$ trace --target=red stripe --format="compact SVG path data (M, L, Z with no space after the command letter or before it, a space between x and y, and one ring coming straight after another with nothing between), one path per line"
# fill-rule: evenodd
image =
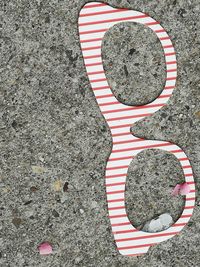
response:
M128 238L120 239L115 239L116 242L123 242L135 240L144 239L153 238L157 237L166 236L175 235L179 233L180 232L170 232L172 233L168 233L154 234L141 236Z
M157 244L155 243L150 243L152 244L148 244L133 246L121 247L117 247L119 251L120 250L126 250L135 248L148 247L155 245Z
M195 190L190 190L189 194L190 193L195 193L197 191Z
M97 66L98 65L102 65L102 62L99 62L95 63L85 64L86 67Z
M180 224L175 224L170 227L175 227L184 226L188 223L178 223Z
M165 86L164 90L169 89L174 89L176 87L174 86Z
M192 173L190 174L185 174L185 177L189 177L194 175Z
M104 69L103 71L91 72L86 73L89 75L103 74L104 73ZM108 88L109 88L109 87L108 86Z
M110 129L114 129L128 127L130 127L134 124L124 124L124 125L110 126Z
M96 96L96 99L100 99L108 97L113 97L113 94L107 94L109 95L104 95ZM100 90L99 88L98 90ZM105 88L104 87L104 89L105 89Z
M124 166L118 166L114 167L106 168L106 170L114 170L119 169L128 168L130 166L126 165L122 165Z
M107 184L104 186L109 187L122 185L125 185L125 182L121 182L119 183Z
M108 4L100 3L98 4L94 4L90 5L86 4L83 8L84 9L88 8L92 8L101 6L105 6Z
M134 140L130 140L122 141L114 142L112 143L116 145L117 144L133 143L134 142L144 141L147 139L143 139L139 138Z
M196 183L194 182L187 182L188 185L194 185Z
M80 40L80 43L85 43L98 41L102 41L102 38L93 38L95 39L90 39Z
M175 76L176 77L172 77L166 78L166 82L168 80L176 80L177 77Z
M170 52L172 53L166 53L163 55L168 56L175 55L175 52Z
M115 218L120 218L127 217L127 215L126 214L122 214L120 215L116 215L108 216L110 219Z
M122 175L122 177L127 175L125 172L124 174L120 174L110 175L105 176L105 178L112 178L121 177Z
M149 145L137 147L133 147L124 149L120 149L112 150L112 153L115 153L128 151L137 150L151 148L157 147L170 146L174 144L168 143L167 144L165 143L163 144Z
M118 231L114 231L111 233L116 234L122 234L129 233L138 232L140 231L136 229L132 229L130 230L126 230Z
M119 102L113 101L115 102L110 102L99 104L99 106L107 106L117 104L122 104Z
M126 191L122 190L117 190L119 191L115 191L107 192L107 194L115 194L124 193Z
M155 25L159 24L159 22L155 21L153 22L146 23L144 24L148 26Z
M99 55L85 56L82 57L85 59L90 59L97 58L101 57L100 53Z
M119 112L134 110L138 110L146 108L161 107L165 105L163 104L148 104L150 105L136 106L137 107L133 106L135 107L122 108L120 109L110 110L102 112L102 114L114 113ZM166 95L162 96L162 98L171 96L171 93L170 95Z
M165 30L163 29L159 29L161 30L155 30L156 33L165 32Z
M166 72L174 72L178 70L176 69L169 69L171 70L166 70Z
M195 197L191 198L187 198L187 195L186 197L186 201L195 200L197 199Z
M109 28L105 29L93 30L88 31L80 32L79 33L80 35L89 34L103 32L107 32L105 31L109 30Z
M190 215L183 215L179 218L188 218L192 216L192 214L188 214Z
M148 15L144 14L145 15L133 16L122 18L111 19L107 20L95 21L83 23L79 23L80 28L82 26L84 26L93 25L105 23L116 22L125 21L134 19L138 19L148 17ZM146 25L148 25L147 23Z
M131 222L127 222L123 223L111 224L112 227L119 226L131 225L132 226L130 223Z
M93 83L105 81L107 81L107 79L105 78L102 78L98 79L92 80L89 82Z
M179 161L183 161L188 160L188 158L180 158Z
M153 113L149 113L145 114L141 114L137 115L127 116L120 117L105 119L108 121L112 121L121 120L128 119L137 118L151 116L152 114Z
M108 203L119 202L124 201L124 198L121 198L121 199L107 200Z
M93 91L99 90L110 89L110 87L108 86L102 86L100 87L92 87ZM96 96L96 98L101 98L101 96Z
M127 9L123 8L123 9L108 10L106 11L95 12L91 13L81 14L78 16L81 17L93 16L106 14L115 13L127 11L129 11L129 9Z
M132 159L135 157L129 156L128 157L124 157L114 158L109 159L108 161L115 161L128 159Z
M169 95L161 95L157 98L167 98L172 96L172 94L167 94ZM166 104L161 104L164 106ZM167 79L166 78L166 80L167 80Z
M188 165L186 166L181 167L184 169L191 168L191 165Z
M158 39L162 40L169 40L170 38L168 35L167 37L162 37Z
M162 47L165 49L170 48L173 48L173 45L167 45Z
M196 207L194 206L187 206L189 207L185 207L185 209L192 209Z
M171 62L166 62L167 65L174 64L178 63L175 61L169 61Z
M184 152L180 149L176 150L172 150L168 152L175 153Z
M82 51L92 50L99 49L102 47L100 46L96 46L92 47L82 48Z
M131 135L131 136L133 135L129 132L124 132L126 133L113 134L112 133L112 137L116 137L120 136Z
M116 207L108 208L108 210L113 210L124 209L126 207L124 206L118 206L120 207Z

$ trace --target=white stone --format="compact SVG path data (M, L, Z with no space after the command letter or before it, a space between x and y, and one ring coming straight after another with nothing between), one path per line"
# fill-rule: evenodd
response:
M164 230L168 228L169 228L170 225L173 224L173 220L170 214L166 213L159 216L159 217L150 221L146 222L142 230L148 232L159 232Z

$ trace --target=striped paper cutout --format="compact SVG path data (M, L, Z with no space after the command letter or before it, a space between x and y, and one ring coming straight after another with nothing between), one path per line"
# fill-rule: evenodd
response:
M137 121L151 115L164 106L170 97L175 86L177 74L177 67L175 51L169 36L160 24L146 14L134 10L122 9L117 9L103 3L97 2L91 2L82 7L79 17L79 31L81 47L87 74L93 91L101 111L106 120L111 131L113 142L112 151L108 160L105 175L105 182L107 198L109 217L117 248L122 255L133 256L140 255L146 253L150 247L168 239L179 233L188 222L192 214L195 203L195 185L191 165L186 155L181 148L174 144L169 142L153 140L147 140L133 136L130 132L130 127ZM101 51L102 41L106 32L113 26L121 22L133 22L142 24L150 28L156 34L160 41L164 51L166 66L166 80L164 88L161 94L152 102L146 105L136 106L128 106L119 102L114 95L107 81L103 67ZM181 216L176 223L169 228L161 232L155 233L144 232L136 229L131 223L128 218L125 205L125 187L128 168L133 158L141 151L148 148L161 149L170 152L176 156L182 166L186 182L190 185L191 190L185 199L185 206Z

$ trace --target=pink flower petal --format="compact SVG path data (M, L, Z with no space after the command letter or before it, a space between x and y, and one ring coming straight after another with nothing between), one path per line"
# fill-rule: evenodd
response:
M48 255L52 253L52 248L51 244L48 243L48 242L45 242L41 243L38 247L38 248L40 255Z
M190 188L188 184L187 183L183 183L182 185L181 183L180 194L181 195L186 195L190 192Z
M178 184L176 185L172 192L173 197L174 196L181 195L186 195L190 192L190 188L188 184L185 182L186 183Z
M173 196L175 196L179 195L180 187L181 187L180 184L177 184L173 190L172 193Z

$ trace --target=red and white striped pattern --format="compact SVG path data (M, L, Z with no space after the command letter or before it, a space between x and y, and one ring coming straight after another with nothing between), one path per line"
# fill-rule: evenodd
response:
M137 11L124 9L115 9L106 4L98 2L92 2L85 5L82 9L79 16L79 30L81 47L88 76L99 107L111 130L113 141L113 145L112 152L107 163L105 179L109 216L114 236L118 250L121 254L131 256L144 254L148 251L149 247L168 239L179 233L189 220L192 214L195 203L195 188L191 165L185 153L176 145L168 142L151 140L146 140L133 136L130 132L130 127L137 121L151 115L165 105L172 94L175 85L177 74L177 68L175 52L170 38L160 24L146 14ZM104 35L109 29L117 23L129 21L140 23L152 29L159 39L164 50L166 65L166 82L163 90L159 97L149 104L141 106L128 106L119 102L113 94L106 78L102 61L101 48ZM179 160L185 175L185 181L190 184L191 192L186 196L184 209L181 216L175 224L168 229L159 233L148 233L137 230L130 222L127 216L125 205L125 187L128 168L133 158L141 151L148 148L161 149L173 153Z

